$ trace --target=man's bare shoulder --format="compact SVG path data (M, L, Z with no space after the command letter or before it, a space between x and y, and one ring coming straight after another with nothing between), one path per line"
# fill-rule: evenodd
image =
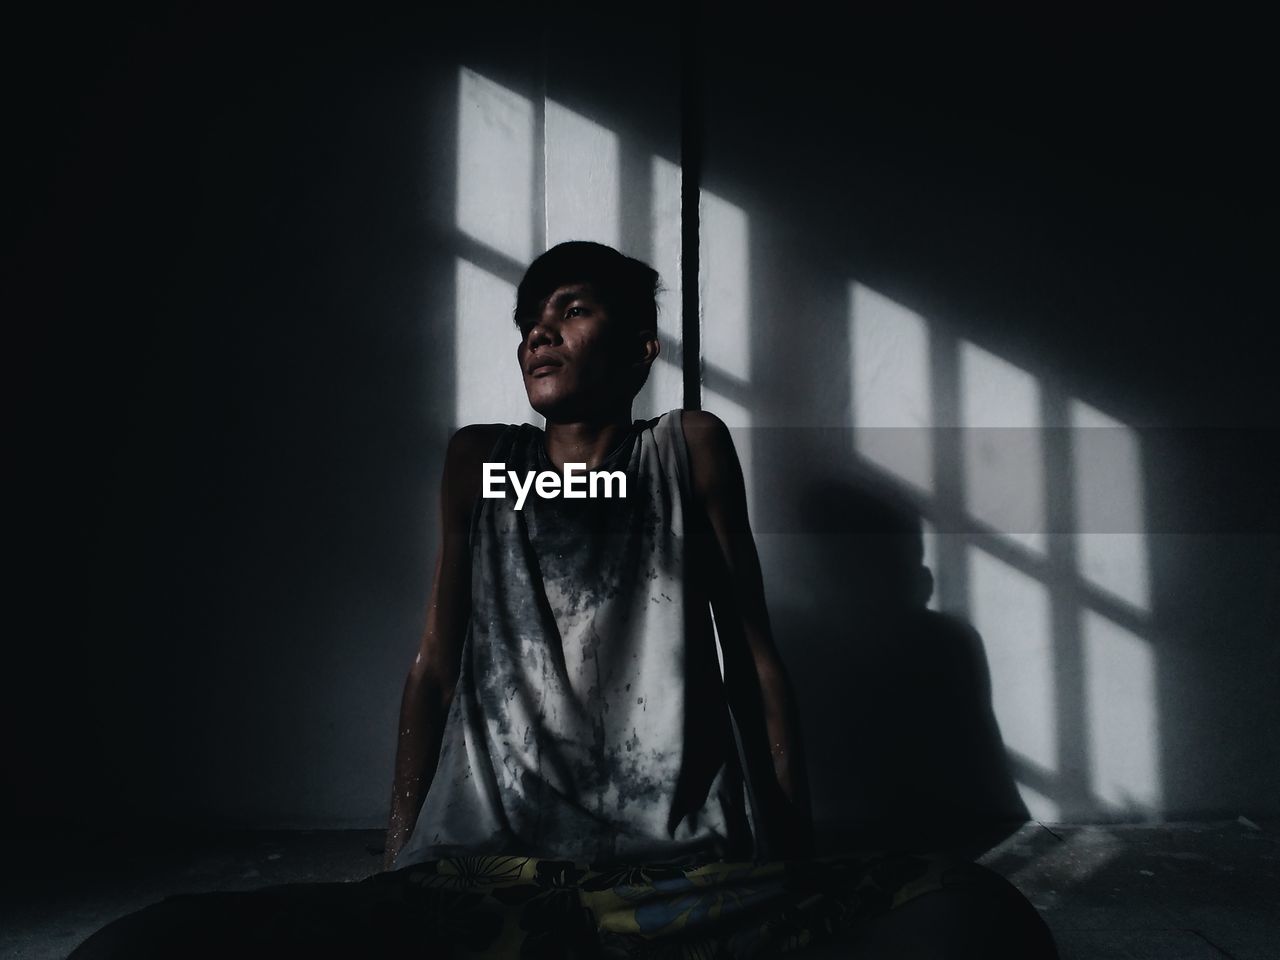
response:
M446 454L447 462L461 466L480 463L489 455L502 432L509 425L500 423L488 423L486 424L471 424L463 426L454 431L449 441Z
M708 410L684 410L682 414L682 421L687 443L704 442L712 435L721 432L727 434L728 428L718 416Z
M695 488L704 493L717 488L740 471L731 433L726 424L716 414L703 410L689 410L682 413L682 424Z
M490 455L499 437L507 425L499 423L485 424L471 424L458 428L451 436L446 449L442 495L447 511L459 517L468 515L480 492L483 464Z

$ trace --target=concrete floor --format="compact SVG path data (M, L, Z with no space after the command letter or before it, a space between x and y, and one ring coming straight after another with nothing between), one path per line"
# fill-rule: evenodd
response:
M1008 878L1038 907L1056 938L1063 960L1148 960L1280 960L1280 822L1233 822L1146 826L1042 826L1031 823L979 859Z
M1042 913L1058 941L1063 960L1219 960L1280 960L1280 822L1234 822L1149 826L1047 826L1028 824L979 859L1013 881ZM79 849L72 871L33 868L0 899L0 957L16 960L61 959L93 930L119 916L174 893L253 889L289 882L360 879L378 869L382 836L378 830L239 834L185 838L177 842L101 843Z

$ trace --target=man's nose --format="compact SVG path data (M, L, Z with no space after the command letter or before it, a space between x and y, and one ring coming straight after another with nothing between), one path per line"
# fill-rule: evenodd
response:
M542 317L531 327L526 339L526 346L531 349L537 346L554 343L558 337L558 331L552 318Z

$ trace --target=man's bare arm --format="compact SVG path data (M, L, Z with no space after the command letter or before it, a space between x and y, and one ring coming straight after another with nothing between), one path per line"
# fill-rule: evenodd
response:
M771 858L809 855L812 851L812 832L807 780L798 718L789 678L772 638L759 559L749 523L744 479L728 428L714 415L701 411L685 411L683 418L695 495L709 524L704 538L711 571L711 599L724 659L725 683L754 783L768 792L758 798L766 824L766 838Z
M459 673L461 653L470 611L470 517L478 495L482 462L491 451L502 425L474 425L460 429L452 436L446 454L441 490L441 544L437 556L423 636L405 684L400 713L394 781L383 867L389 870L412 831L438 762L444 726Z

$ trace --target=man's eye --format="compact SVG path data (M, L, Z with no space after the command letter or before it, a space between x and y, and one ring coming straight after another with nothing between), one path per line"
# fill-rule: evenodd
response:
M565 315L568 317L577 316L587 312L586 308L579 306L572 306L567 310Z

